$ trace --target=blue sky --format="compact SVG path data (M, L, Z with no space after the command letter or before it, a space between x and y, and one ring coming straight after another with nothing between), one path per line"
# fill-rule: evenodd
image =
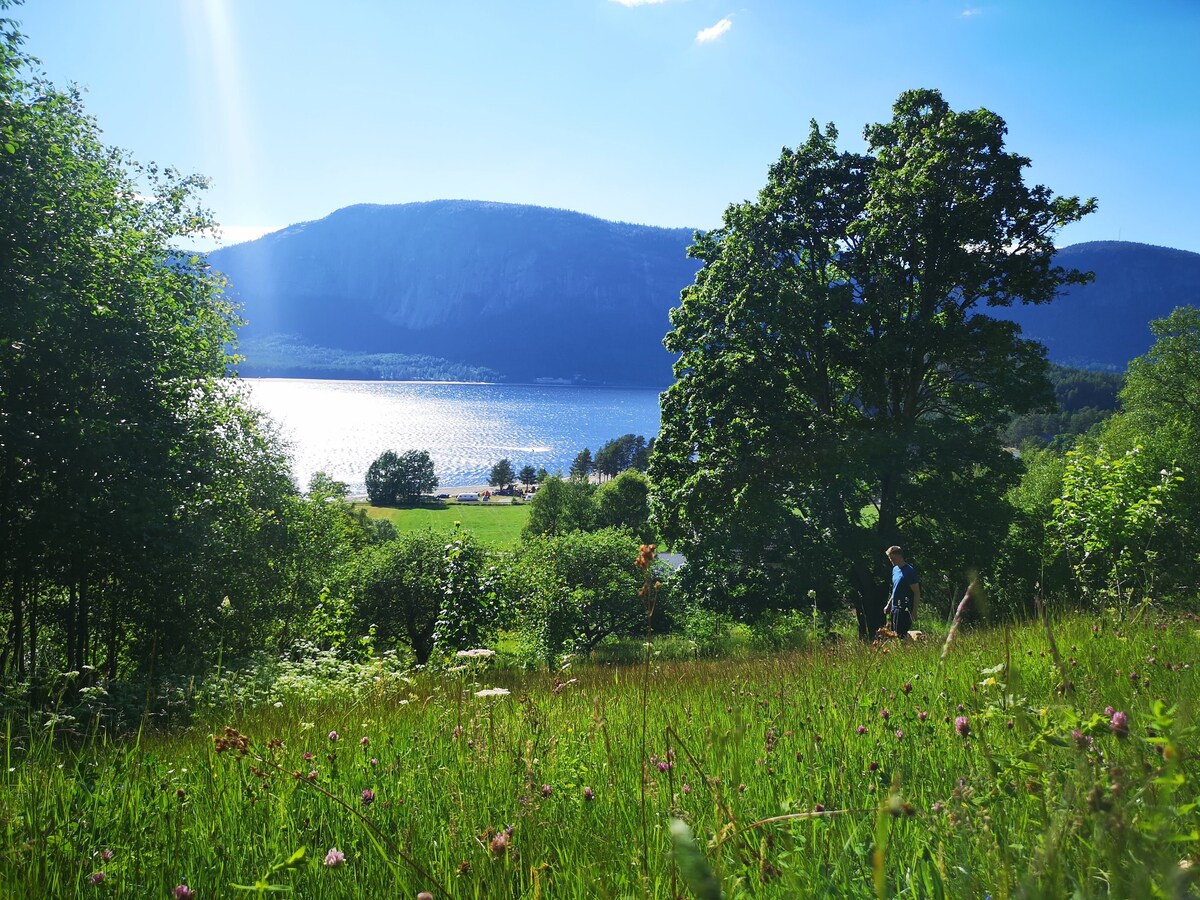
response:
M207 200L231 243L353 204L463 198L557 206L611 219L663 226L715 227L727 205L756 195L781 148L804 140L810 119L837 124L844 147L860 149L863 124L888 119L894 98L905 88L937 87L956 109L987 107L1007 119L1010 148L1034 161L1026 176L1060 193L1099 197L1099 212L1060 233L1059 244L1118 238L1200 251L1200 49L1200 0L994 0L509 0L105 0L33 0L9 11L52 81L79 84L108 141L148 160L212 178Z

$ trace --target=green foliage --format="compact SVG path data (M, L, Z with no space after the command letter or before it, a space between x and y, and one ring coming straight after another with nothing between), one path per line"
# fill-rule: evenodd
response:
M539 488L530 501L529 516L523 531L523 536L538 536L542 535L559 536L578 530L590 530L594 524L594 509L592 503L593 486L582 482L564 480L559 476L550 476Z
M507 490L512 484L515 479L515 474L513 466L509 459L503 458L492 467L489 478L489 485L500 488L502 490Z
M643 543L655 543L655 532L649 521L650 516L649 499L651 487L648 477L635 469L625 471L599 486L592 498L595 510L595 520L598 527L611 527L627 529Z
M1034 599L1036 595L1063 597L1063 591L1071 581L1070 571L1052 526L1054 505L1062 496L1065 459L1061 453L1031 442L1022 447L1020 456L1024 469L1020 481L1009 491L1006 499L1013 512L1008 533L1002 541L996 569L1002 576L992 587L990 594L994 618L1023 618L1034 613Z
M269 635L289 588L287 512L296 498L279 440L226 376L238 320L203 258L176 249L180 241L213 225L197 199L205 180L137 162L103 143L76 90L61 91L32 75L10 20L0 23L0 259L0 590L6 602L0 613L0 673L42 677L56 669L102 668L110 678L168 668L194 670L223 645L235 652Z
M1164 520L1164 503L1181 479L1176 469L1156 470L1137 447L1115 458L1102 446L1094 453L1084 449L1067 452L1062 496L1053 502L1055 531L1062 543L1078 585L1085 597L1098 605L1105 599L1113 599L1120 608L1128 608L1141 599L1152 595L1156 562L1155 540Z
M1046 373L1053 388L1056 408L1054 412L1033 412L1015 416L1002 432L1002 439L1007 446L1018 447L1035 438L1044 441L1084 434L1107 419L1117 409L1117 398L1124 382L1123 376L1113 373L1092 371L1055 365L1050 365Z
M590 449L586 448L575 457L570 468L569 476L572 481L587 481L588 477L594 469L594 463Z
M834 598L853 590L864 633L882 623L883 547L903 543L926 572L952 584L970 567L987 567L1007 526L1004 492L1016 482L1020 466L1001 446L998 430L1016 414L1049 402L1044 348L1020 338L1016 325L984 314L985 307L1048 302L1062 285L1086 282L1087 275L1053 266L1054 231L1092 211L1095 202L1057 196L1021 178L1029 160L1004 149L1005 122L987 110L954 113L936 91L909 91L897 100L891 122L866 128L867 154L838 153L833 125L823 133L814 121L807 143L782 153L757 201L730 206L721 229L698 235L690 253L705 265L685 292L665 344L679 356L675 384L663 395L662 426L651 464L655 516L665 539L687 557L687 589L726 609L749 615L770 607L795 608L812 588L829 608Z
M629 433L609 441L597 450L590 467L601 475L611 478L624 471L632 468L644 472L648 468L650 455L654 442L653 437L648 443L644 436ZM584 461L577 457L576 461L580 463L581 468Z
M539 473L533 466L526 464L520 471L518 478L525 487L530 487L539 481Z
M380 648L394 650L401 641L411 649L419 665L428 662L436 648L446 653L483 646L493 639L507 608L503 584L486 551L469 534L412 531L401 534L393 540L365 547L345 566L338 588L349 599L349 634L370 636L369 650Z
M516 625L527 657L552 668L563 653L589 651L607 635L635 633L646 624L638 593L643 579L635 564L639 549L638 540L618 529L604 529L592 532L579 531L530 538L517 549L514 562L517 603Z
M400 454L388 449L372 462L365 477L366 488L371 504L381 506L415 503L424 495L436 489L438 482L428 451L410 450Z

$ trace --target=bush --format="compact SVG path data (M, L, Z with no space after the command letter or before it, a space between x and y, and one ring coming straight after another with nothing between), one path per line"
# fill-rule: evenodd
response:
M639 634L645 629L645 611L637 596L643 578L635 564L639 548L638 542L625 532L614 529L533 538L520 546L516 558L516 582L519 593L517 629L526 659L553 666L561 654L574 651L587 652L609 634Z

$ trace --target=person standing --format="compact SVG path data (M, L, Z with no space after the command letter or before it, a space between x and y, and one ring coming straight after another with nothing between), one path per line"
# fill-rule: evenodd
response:
M919 573L915 567L906 561L901 547L894 545L885 550L887 557L892 564L892 591L883 612L890 618L890 628L901 638L906 637L914 621L921 593Z

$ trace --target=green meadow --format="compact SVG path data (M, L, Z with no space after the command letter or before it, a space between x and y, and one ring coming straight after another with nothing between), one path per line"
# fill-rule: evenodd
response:
M248 684L228 675L186 728L116 739L80 724L8 721L0 788L0 896L169 898L180 884L204 898L291 890L298 897L586 898L719 896L734 897L1183 897L1196 888L1193 865L1200 850L1195 710L1198 621L1149 621L1115 628L1091 618L1071 617L1048 632L1036 624L958 634L942 661L942 643L872 648L851 640L810 651L722 661L649 661L621 667L579 663L556 673L526 674L477 657L445 670L406 674L375 663Z
M471 504L446 503L405 508L378 507L362 504L370 518L390 521L400 533L430 529L436 531L452 531L458 526L474 535L483 545L495 548L507 548L517 543L529 513L529 505L524 503L513 504L506 501Z

